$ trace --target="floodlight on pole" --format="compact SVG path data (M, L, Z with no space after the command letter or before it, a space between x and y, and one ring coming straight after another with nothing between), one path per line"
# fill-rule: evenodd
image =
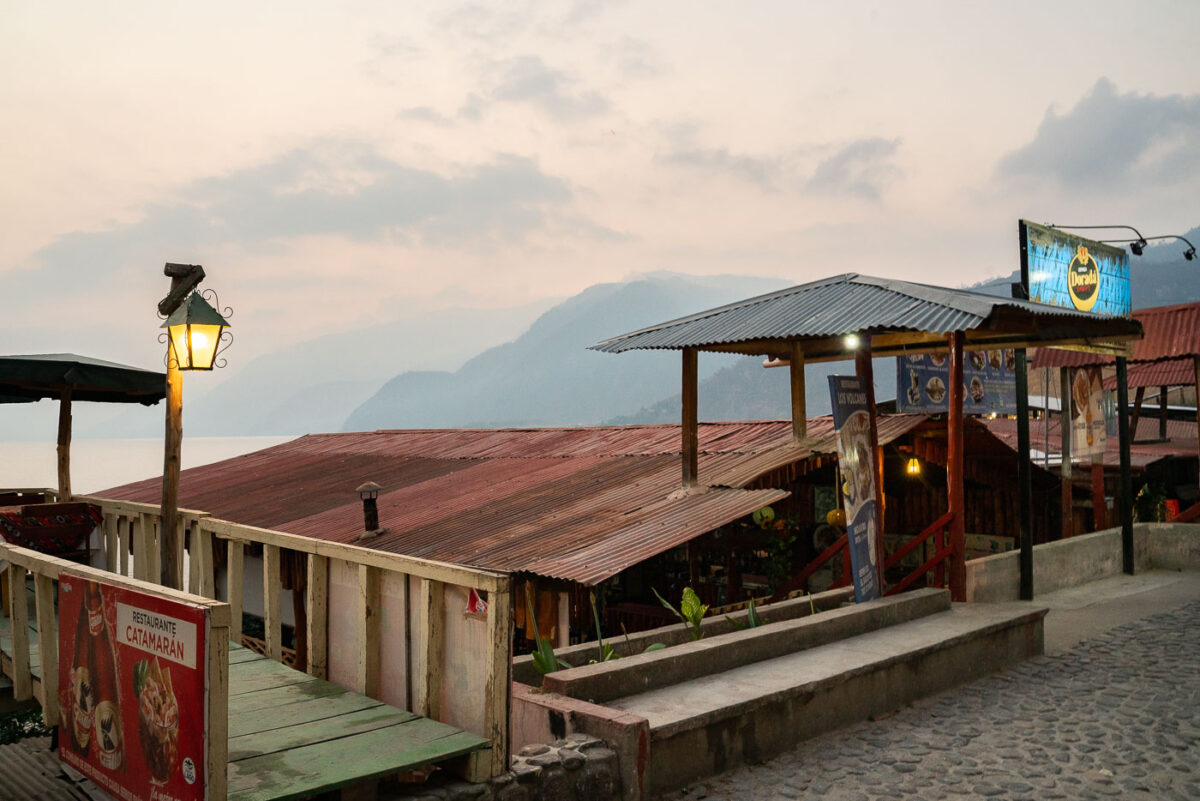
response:
M1141 240L1137 250L1133 251L1138 255L1141 255L1143 245L1150 241L1156 240L1175 239L1180 240L1188 245L1187 249L1182 254L1185 260L1190 261L1196 259L1196 248L1189 240L1182 236L1178 235L1158 235L1146 237ZM1120 240L1100 240L1104 243L1109 244L1130 243L1134 240L1122 239ZM1136 243L1129 246L1133 249Z
M1090 229L1099 230L1126 229L1132 231L1137 235L1137 239L1121 240L1129 242L1130 249L1134 255L1141 256L1147 244L1147 239L1134 226L1124 225L1070 225L1048 224L1048 227L1062 229Z

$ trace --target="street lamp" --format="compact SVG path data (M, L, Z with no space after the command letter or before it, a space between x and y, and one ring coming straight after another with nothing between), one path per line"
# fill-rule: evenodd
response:
M1196 248L1189 240L1182 236L1178 235L1160 235L1147 237L1138 241L1144 246L1148 240L1154 240L1175 239L1180 240L1187 244L1188 248L1182 254L1185 260L1190 261L1196 259ZM1129 242L1132 240L1102 240L1106 243L1120 243ZM1141 256L1142 251L1140 246L1134 253ZM1135 243L1130 245L1131 249L1134 248Z
M209 370L213 369L221 339L229 325L228 321L211 306L199 292L193 292L167 319L162 326L168 330L171 353L168 358L173 358L179 370Z

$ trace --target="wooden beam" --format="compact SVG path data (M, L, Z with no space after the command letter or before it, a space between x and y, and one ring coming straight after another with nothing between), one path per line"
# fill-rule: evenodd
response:
M327 677L328 656L328 582L329 560L325 557L309 554L307 558L307 583L306 590L308 635L307 639L309 651L307 669L310 675L323 679Z
M228 620L216 619L210 610L207 671L207 712L206 729L208 754L206 795L213 800L227 798L229 683L229 643L233 627L228 626ZM240 630L240 618L236 628Z
M682 442L682 482L685 487L697 486L698 480L698 352L696 348L684 348L682 354L682 424L681 428Z
M9 580L8 585L9 611L11 627L10 633L12 648L12 668L13 698L17 701L29 700L33 695L32 679L30 667L27 588L26 587L26 571L24 567L14 563L8 569Z
M53 579L46 575L34 574L35 587L36 619L39 644L41 682L40 682L42 714L45 725L50 727L59 725L58 684L58 636L55 605L55 588Z
M1167 431L1168 407L1168 387L1162 385L1159 389L1160 394L1159 397L1159 440L1164 441L1168 440Z
M264 609L264 637L266 645L267 656L276 661L282 661L281 624L281 604L280 600L281 580L280 550L278 546L266 545L263 548L263 566L262 570Z
M477 752L469 761L468 778L478 781L501 774L509 769L509 704L511 696L512 626L511 591L507 590L489 592L487 616L488 640L491 646L487 655L484 706L484 735L492 744L491 751Z
M244 543L236 540L227 540L226 582L228 602L230 606L231 622L229 632L230 640L240 645L242 636Z
M1107 506L1104 482L1104 465L1100 462L1093 462L1090 467L1093 504L1093 528L1098 531L1107 528Z
M72 389L68 387L63 389L60 395L58 427L57 452L58 492L60 501L71 501L70 455L72 432Z
M1138 387L1135 395L1135 399L1129 422L1129 434L1132 440L1136 440L1139 421L1145 393L1145 387Z
M952 601L966 601L965 539L964 447L963 390L963 376L964 338L961 332L954 332L948 335L950 370L948 382L948 447L946 473L948 504L952 517L950 524L950 584Z
M119 549L121 540L118 535L119 523L119 517L111 512L103 512L102 529L104 537L105 559L105 568L110 572L117 572L119 565Z
M182 374L173 353L169 348L166 376L166 399L164 460L161 503L163 550L162 585L179 589L181 584L182 570L177 561L181 552L178 542L179 532L176 526L182 437Z
M359 649L358 654L355 691L372 698L378 699L379 693L381 616L380 611L380 573L378 569L364 565L358 565L358 573L357 616Z
M444 667L445 643L445 618L444 583L421 579L418 587L417 610L417 627L419 634L417 645L419 650L418 663L420 672L415 681L416 694L413 712L437 720L441 720L441 692Z
M1073 395L1071 376L1072 370L1068 367L1060 367L1060 433L1061 445L1060 477L1061 539L1067 539L1074 534L1073 514L1072 463L1072 427L1071 410Z
M793 442L799 442L807 438L806 398L804 350L801 342L795 341L791 343L789 365L792 421L792 436Z

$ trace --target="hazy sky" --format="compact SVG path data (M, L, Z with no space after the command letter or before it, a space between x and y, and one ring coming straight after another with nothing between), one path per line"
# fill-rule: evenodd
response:
M1149 233L1181 233L1200 222L1200 2L934 2L356 3L67 3L4 0L0 28L0 215L0 352L78 351L152 367L161 362L154 305L167 289L163 261L201 262L224 303L234 305L238 361L326 330L344 330L419 309L520 303L651 270L778 276L800 282L850 270L959 286L1017 268L1017 217L1055 223L1129 222Z

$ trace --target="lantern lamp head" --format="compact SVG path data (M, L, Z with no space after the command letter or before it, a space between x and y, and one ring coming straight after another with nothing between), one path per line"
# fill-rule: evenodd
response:
M229 322L208 303L199 293L193 293L167 318L162 327L168 330L170 355L180 370L212 370L216 362L216 357Z
M906 468L907 475L914 475L912 476L920 475L921 471L921 467L919 459L914 456L907 461Z

